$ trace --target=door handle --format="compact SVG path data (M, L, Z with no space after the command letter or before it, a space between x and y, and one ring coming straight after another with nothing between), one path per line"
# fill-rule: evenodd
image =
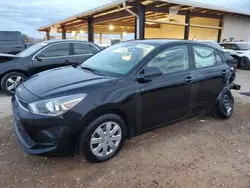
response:
M194 79L192 76L189 76L185 78L185 82L188 84L192 83Z

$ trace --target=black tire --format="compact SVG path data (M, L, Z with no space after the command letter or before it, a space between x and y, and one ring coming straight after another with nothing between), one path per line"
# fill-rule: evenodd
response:
M250 68L250 62L248 58L244 57L241 59L240 65L240 69L245 70L249 70Z
M22 78L22 80L25 80L27 77L23 74L19 72L12 72L8 73L2 78L1 83L1 87L4 92L10 95L14 95L15 94L15 90L14 88L11 92L8 88L8 84L7 80L12 77L18 77L18 76Z
M234 110L234 99L230 91L227 91L223 93L222 94L220 98L217 102L215 114L215 116L221 119L226 119L230 118L233 114ZM228 99L228 104L224 101L227 101Z
M126 139L127 130L126 126L122 118L119 116L115 114L105 114L107 115L103 115L97 118L89 124L86 128L82 133L79 140L79 150L80 154L84 156L88 161L95 163L103 162L112 158L119 152L122 147L124 143L125 137ZM91 147L91 138L93 134L98 127L106 122L108 122L110 121L114 122L120 126L122 134L120 142L116 149L113 152L106 156L105 157L97 156L92 152Z

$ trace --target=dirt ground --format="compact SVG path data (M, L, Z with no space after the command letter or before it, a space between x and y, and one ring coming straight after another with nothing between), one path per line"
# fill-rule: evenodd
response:
M0 188L15 187L21 188L50 187L66 187L70 188L77 187L97 187L108 188L117 187L121 188L126 187L136 188L143 187L148 187L152 188L161 187L175 187L194 188L213 187L250 188L250 98L234 92L236 103L234 116L228 120L220 120L207 116L202 116L168 126L142 135L125 142L124 148L116 157L109 161L99 164L91 164L79 156L71 158L48 158L28 155L23 152L13 133L12 124L12 118L10 113L9 98L4 96L0 96ZM250 85L249 81L250 73L240 71L238 81L242 82L241 79L245 79L243 91L250 91Z

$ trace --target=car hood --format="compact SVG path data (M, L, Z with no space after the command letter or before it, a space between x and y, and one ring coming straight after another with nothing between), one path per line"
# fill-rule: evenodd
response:
M13 60L20 58L19 57L15 55L9 54L0 53L0 63L7 62Z
M10 54L0 53L0 57L18 57L18 56Z
M224 51L229 53L233 55L240 54L246 54L244 53L249 54L250 54L250 50L236 50L224 49Z
M48 98L46 97L56 96L64 94L66 95L73 91L77 91L77 92L81 91L78 89L88 86L98 84L102 82L106 82L112 80L114 80L114 78L96 75L90 72L88 72L84 70L79 67L78 68L70 67L63 67L61 68L54 69L47 71L43 72L33 76L29 79L23 83L24 87L30 92L35 95L42 98Z

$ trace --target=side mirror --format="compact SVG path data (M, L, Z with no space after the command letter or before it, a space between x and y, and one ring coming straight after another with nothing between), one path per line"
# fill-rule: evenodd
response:
M39 54L35 56L35 59L38 61L42 61L42 58L45 57L41 54Z
M163 72L160 68L156 67L148 67L144 69L143 69L139 75L138 74L137 81L142 82L149 82L154 78L162 75L163 73Z

